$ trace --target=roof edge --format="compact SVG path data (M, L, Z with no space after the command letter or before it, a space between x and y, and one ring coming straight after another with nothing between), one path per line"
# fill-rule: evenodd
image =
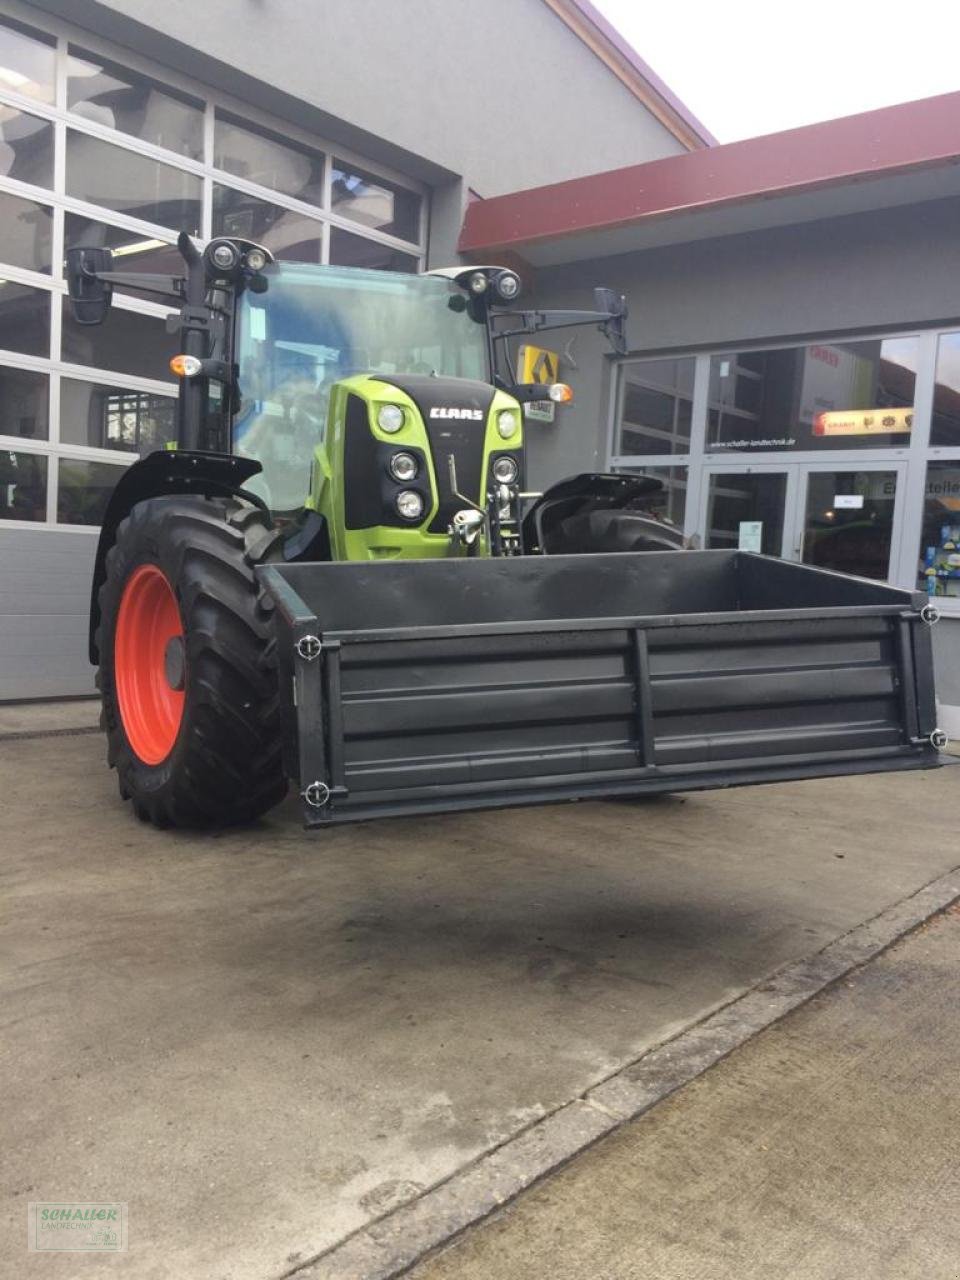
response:
M939 165L960 163L960 92L953 92L701 150L662 158L476 202L466 212L459 245L461 253L508 246L521 253L524 245L641 222L647 219L840 185Z
M589 0L542 0L678 141L690 151L717 145L717 140L644 60L629 43Z

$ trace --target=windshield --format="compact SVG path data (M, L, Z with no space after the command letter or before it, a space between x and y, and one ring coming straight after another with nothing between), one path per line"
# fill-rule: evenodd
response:
M324 437L330 388L335 382L357 373L397 374L424 373L488 380L485 330L464 310L465 293L451 281L438 277L283 263L267 267L268 290L262 294L244 293L239 309L236 354L240 372L241 409L234 422L235 452L260 460L264 472L246 485L261 495L276 514L300 509L307 495L314 446Z

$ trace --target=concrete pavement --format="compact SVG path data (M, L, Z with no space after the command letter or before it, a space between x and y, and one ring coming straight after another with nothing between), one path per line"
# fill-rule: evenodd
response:
M5 1095L1 1276L74 1277L77 1258L26 1253L26 1203L46 1199L127 1200L130 1254L83 1258L83 1276L244 1280L282 1275L445 1178L709 1012L952 868L960 859L948 835L957 780L943 772L836 780L697 795L650 804L596 804L376 823L307 836L291 806L252 828L201 839L144 828L118 800L98 736L0 740L0 887L3 893L2 1066Z
M601 1143L441 1255L409 1272L411 1280L639 1280L952 1280L960 1276L960 1018L960 911L953 909L756 1039L644 1117Z

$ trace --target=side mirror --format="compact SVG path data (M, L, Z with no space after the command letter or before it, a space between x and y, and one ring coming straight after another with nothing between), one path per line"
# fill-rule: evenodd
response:
M113 253L109 248L97 247L76 247L66 251L66 279L74 317L77 323L83 325L97 325L103 323L111 306L113 288L112 284L99 278L98 272L113 272Z
M612 289L598 286L594 291L594 300L595 308L609 317L600 327L617 354L625 354L627 349L626 332L625 328L628 309L626 298Z

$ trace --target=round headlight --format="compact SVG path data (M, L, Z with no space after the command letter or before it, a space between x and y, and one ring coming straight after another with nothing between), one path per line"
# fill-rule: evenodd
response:
M248 269L255 272L259 272L265 267L267 260L266 254L260 249L255 248L249 250L246 255L245 262Z
M396 405L386 404L379 408L377 416L377 423L381 430L390 434L398 432L404 426L404 414L403 409Z
M409 482L416 477L418 470L417 460L413 455L403 452L398 452L391 457L389 463L389 470L394 479L401 482Z
M476 294L484 293L488 286L488 279L484 272L474 272L469 279L469 287L472 292Z
M498 483L510 485L515 482L519 473L518 465L515 459L509 456L501 456L495 460L492 467L493 475Z
M222 242L214 245L209 256L216 267L224 271L229 271L235 266L240 256L235 246L227 242Z
M518 416L514 410L502 410L498 415L497 420L498 430L501 437L506 439L513 435L519 426Z
M412 521L418 520L422 516L424 505L422 496L417 491L405 490L398 494L395 503L398 514L404 519Z
M512 272L508 271L504 271L496 278L496 289L502 299L509 301L515 299L518 295L520 291L520 282L519 277Z

